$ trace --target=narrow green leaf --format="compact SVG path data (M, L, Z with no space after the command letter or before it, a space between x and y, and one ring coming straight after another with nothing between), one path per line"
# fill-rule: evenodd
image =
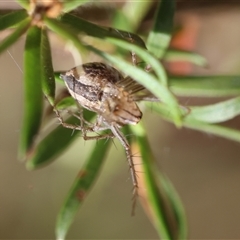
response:
M132 33L113 28L109 28L97 25L87 21L83 19L70 14L65 14L61 16L60 21L65 24L67 24L75 29L75 34L78 34L83 32L88 35L94 37L96 37L102 39L109 37L120 39L127 41L133 42L135 44L144 48L146 48L144 41L137 35Z
M145 49L140 48L140 47L124 41L117 39L113 39L109 38L111 39L106 39L110 42L118 46L127 50L132 51L134 52L148 64L151 66L152 70L154 70L159 80L163 85L167 85L167 75L165 70L163 66L159 61L158 59L157 59L153 56Z
M25 158L29 151L39 130L41 122L43 103L42 91L41 76L42 71L41 70L40 52L41 34L41 29L37 27L33 26L28 29L26 41L24 55L24 108L23 123L21 132L20 143L20 157Z
M57 103L56 108L56 109L61 110L71 107L75 105L76 105L76 100L74 99L70 96L68 97L63 98L60 102Z
M45 21L44 21L48 28L52 30L52 31L56 33L64 39L70 42L77 48L79 52L83 52L85 51L85 47L80 41L75 33L73 29L66 25L54 19L49 18L45 18Z
M170 88L176 95L183 96L190 96L211 97L218 97L238 95L240 94L240 76L180 76L169 76L169 80Z
M199 66L205 67L207 66L207 62L205 58L200 55L196 53L182 50L178 50L168 49L165 54L164 53L163 59L167 61L184 61L189 62L195 64Z
M6 29L15 25L16 24L18 24L26 18L28 17L26 10L21 9L23 10L19 10L11 12L5 15L0 16L0 31Z
M23 20L18 26L10 35L0 42L0 53L7 49L8 48L14 43L26 32L30 25L30 18L26 18L28 19Z
M132 32L134 28L133 26L134 26L131 21L129 21L128 17L124 14L122 9L116 9L114 12L114 17L113 21L112 26L118 29L124 29Z
M89 2L89 0L64 0L63 9L64 12L69 12L84 4L85 3Z
M100 171L102 165L107 153L111 141L101 140L96 143L96 145L91 154L88 158L85 164L79 173L71 188L65 201L61 209L57 219L56 230L56 234L57 238L62 240L66 238L65 237L69 229L70 225L71 225L78 210L81 206L84 200L95 180Z
M190 107L191 110L189 115L186 116L189 120L192 119L198 120L203 122L212 123L218 123L226 121L231 119L235 117L240 114L240 97L236 97L236 98L228 100L213 104L205 106L198 106Z
M75 130L65 128L61 125L60 125L46 136L46 137L39 142L37 146L36 145L32 151L32 154L28 157L26 165L27 169L32 170L36 169L50 163L66 149L76 138L82 132L78 131L73 131ZM75 125L79 125L79 120L74 117L70 117L66 122L67 123ZM84 117L88 122L92 119L95 114L92 112L86 111L84 115Z
M183 126L192 129L208 133L209 134L213 134L220 137L235 141L240 142L240 132L239 130L230 128L216 124L211 124L192 119L190 119L186 117L183 121ZM159 103L158 104L158 105L153 104L149 105L150 108L160 114L161 117L168 121L172 122L171 116L170 118L169 115L169 111L166 105Z
M239 130L230 128L215 124L210 124L195 120L189 120L185 119L187 120L182 125L192 129L208 133L209 134L213 134L217 136L226 138L227 139L235 141L240 142L240 132Z
M64 85L64 81L60 78L60 74L64 73L61 71L62 72L56 71L58 72L54 72L55 81L57 81L59 83Z
M181 240L182 239L187 239L188 231L187 223L187 219L185 211L180 198L173 185L165 174L161 174L159 173L158 175L159 183L161 183L166 192L168 198L170 203L170 205L173 210L175 217L178 229L177 239Z
M41 54L42 74L42 86L43 92L52 106L54 105L55 93L55 80L52 62L51 50L47 33L48 32L44 29L42 29L41 44Z
M152 1L126 1L122 9L118 10L115 11L113 23L112 25L117 28L126 30L127 31L135 32L139 26L139 25L146 14L149 10L153 3Z
M159 3L158 8L155 17L154 24L153 28L148 37L147 42L147 47L152 54L158 58L162 58L164 54L170 43L173 27L173 22L175 6L175 0L163 0Z
M140 148L144 175L144 179L146 184L146 188L149 201L149 205L151 206L153 215L153 222L158 233L161 239L186 239L186 219L181 202L176 192L169 181L162 173L157 170L158 168L155 163L154 158L152 154L151 149L147 140L145 132L140 123L136 126L131 127L132 130L137 136L136 140Z
M16 3L17 1L19 5L26 9L30 8L29 7L29 0L16 0Z

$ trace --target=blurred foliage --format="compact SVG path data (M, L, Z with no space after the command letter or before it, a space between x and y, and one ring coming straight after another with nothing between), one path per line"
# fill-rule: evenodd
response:
M85 20L69 12L87 2L75 0L61 2L56 0L48 1L25 1L17 0L23 9L0 16L0 30L12 29L11 33L0 42L0 53L7 49L13 44L26 32L26 40L24 54L24 112L19 149L19 156L27 161L26 165L28 169L34 169L51 162L70 145L79 133L59 126L54 129L42 139L36 139L43 126L48 120L48 116L44 112L43 96L45 96L52 108L64 109L75 104L69 96L59 100L55 95L55 80L59 82L59 73L55 73L52 64L51 51L48 34L50 30L73 45L82 54L90 51L100 56L104 60L110 63L142 85L161 101L150 106L154 112L179 127L183 126L197 130L215 134L236 141L240 141L240 131L220 124L239 115L240 104L239 97L233 97L240 93L240 76L175 76L167 73L162 61L186 61L201 66L206 66L206 60L197 54L178 49L171 49L169 45L172 37L175 0L163 0L159 3L155 13L153 24L144 41L137 34L133 33L139 26L145 15L152 6L153 1L127 1L120 10L116 10L111 27L104 27ZM137 140L130 144L137 144L140 149L143 165L147 204L152 213L151 219L161 239L187 239L186 219L182 205L173 187L168 179L156 166L143 126L140 124L128 129L135 134ZM71 188L59 214L56 227L56 238L64 239L85 196L94 182L109 148L109 142L101 141L92 151ZM188 96L202 96L206 97L227 96L233 99L206 106L191 106L185 107L180 105L175 95ZM110 53L101 51L84 40L84 36L89 36L102 42L113 45L116 52ZM139 66L134 66L125 60L128 51L135 52L140 60L151 67L151 71L147 72ZM91 121L95 115L91 112L83 110L87 121ZM70 117L66 122L78 125L76 117Z

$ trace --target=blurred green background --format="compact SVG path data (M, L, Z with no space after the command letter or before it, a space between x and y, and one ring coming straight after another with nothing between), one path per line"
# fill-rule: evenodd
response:
M160 168L168 175L180 195L186 210L189 224L189 239L240 239L240 224L240 147L238 143L187 129L178 130L171 124L164 122L156 115L148 111L143 115L143 122L147 127L152 148ZM53 239L56 217L62 203L90 148L94 146L95 142L83 142L80 137L67 152L49 166L32 172L27 171L24 165L17 160L17 152L22 113L23 75L7 52L0 56L0 188L0 239ZM131 218L131 193L132 185L124 152L116 140L99 178L76 218L68 235L68 239L157 239L157 234L144 213L139 202L135 216ZM181 5L176 13L176 23L193 22L198 28L196 51L206 57L209 63L209 69L194 68L194 73L201 74L240 74L240 32L239 28L240 16L240 6L235 4L203 6L186 5ZM76 65L71 55L65 48L65 43L53 36L51 40L54 68L58 70L67 70ZM22 39L9 49L15 60L21 67L22 63L24 39ZM180 102L190 105L194 103L208 103L209 99L183 98ZM237 118L227 123L237 128L240 128L240 120ZM7 8L6 3L0 3L0 9ZM8 32L2 32L0 38L4 38ZM151 12L147 19L151 21ZM115 8L114 4L108 7Z

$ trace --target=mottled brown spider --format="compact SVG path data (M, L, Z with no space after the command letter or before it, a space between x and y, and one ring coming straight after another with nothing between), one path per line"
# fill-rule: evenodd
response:
M85 127L84 125L85 121L82 116L78 117L81 121L80 126L76 126L65 123L57 110L55 110L58 117L61 123L64 127L77 130L82 130L84 140L110 138L116 137L121 143L125 150L130 170L134 188L133 194L134 198L134 206L138 195L138 183L131 150L129 143L123 134L120 130L121 127L128 124L135 125L142 119L142 113L135 101L143 100L149 96L149 93L138 95L139 92L146 89L129 77L124 78L120 72L114 68L104 63L97 62L83 64L72 69L61 75L70 94L81 106L98 114L96 123L91 126ZM108 129L113 133L97 136L87 136L87 132L97 132Z

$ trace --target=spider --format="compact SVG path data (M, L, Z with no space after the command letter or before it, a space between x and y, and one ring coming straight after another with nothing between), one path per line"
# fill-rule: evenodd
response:
M135 125L141 120L142 114L136 102L142 100L158 100L141 85L129 77L125 77L116 69L104 63L98 62L90 62L73 68L60 76L64 81L67 88L72 97L83 107L97 114L97 118L96 123L87 127L83 125L86 122L82 116L77 116L80 120L80 126L72 125L64 122L58 111L55 109L58 118L63 127L82 131L84 140L97 139L112 138L116 137L125 149L127 159L129 166L134 189L133 192L133 210L138 194L138 182L134 165L132 152L129 144L125 136L120 130L120 128L128 124ZM87 136L87 132L96 132L109 129L112 133L96 136ZM134 62L134 56L132 53L133 60Z

